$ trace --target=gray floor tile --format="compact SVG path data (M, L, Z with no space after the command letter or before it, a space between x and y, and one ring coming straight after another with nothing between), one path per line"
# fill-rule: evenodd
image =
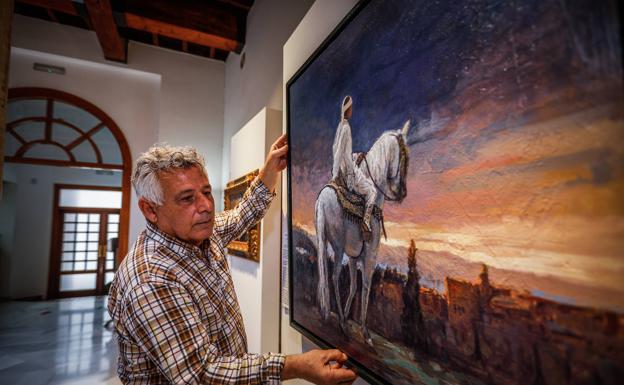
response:
M113 334L104 328L104 323L110 319L106 310L106 297L84 297L51 301L33 302L10 301L0 303L0 384L25 384L30 385L47 384L64 385L95 384L117 385L121 383L116 375L117 347Z

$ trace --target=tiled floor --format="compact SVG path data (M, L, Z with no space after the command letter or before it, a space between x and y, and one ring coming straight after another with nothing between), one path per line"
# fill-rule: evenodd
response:
M121 384L116 374L117 345L112 333L104 328L106 321L110 319L106 309L106 297L83 297L41 302L0 302L0 384L27 385L52 384L103 384L114 385Z

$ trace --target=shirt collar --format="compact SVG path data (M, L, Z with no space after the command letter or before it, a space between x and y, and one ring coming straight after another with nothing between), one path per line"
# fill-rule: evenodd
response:
M207 238L199 247L193 244L179 239L160 230L148 220L146 228L146 235L157 243L171 250L177 254L190 256L195 255L200 256L205 255L209 255L211 241Z

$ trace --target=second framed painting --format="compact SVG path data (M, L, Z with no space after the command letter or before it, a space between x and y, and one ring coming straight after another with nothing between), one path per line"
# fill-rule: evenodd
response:
M228 251L231 254L257 262L260 262L260 231L261 223L260 221L239 237L233 240L227 245ZM224 210L229 210L236 207L253 180L258 176L260 170L255 170L232 181L228 182L224 191Z
M618 2L609 0L447 1L373 0L360 2L287 84L287 127L290 146L288 176L290 325L321 346L343 349L366 381L387 384L565 384L613 384L624 376L624 257L622 253L624 234L624 102L622 82L622 53Z

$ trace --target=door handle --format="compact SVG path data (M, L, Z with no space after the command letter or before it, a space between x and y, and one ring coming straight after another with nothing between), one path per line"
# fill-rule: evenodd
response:
M104 245L99 245L98 248L98 258L105 258L106 256L107 247L104 243Z

